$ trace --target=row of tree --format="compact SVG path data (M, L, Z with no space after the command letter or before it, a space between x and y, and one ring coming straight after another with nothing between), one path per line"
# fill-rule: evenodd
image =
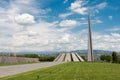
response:
M22 57L35 58L39 58L39 61L52 61L56 58L53 56L40 56L37 54L25 54L23 55L19 55L19 58L21 56Z
M120 63L120 58L119 54L118 56L116 52L112 52L112 55L101 55L100 58L102 61L110 62L115 63Z

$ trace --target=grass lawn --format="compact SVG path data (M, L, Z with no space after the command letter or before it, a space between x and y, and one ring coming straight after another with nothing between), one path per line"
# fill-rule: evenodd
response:
M9 66L16 65L29 64L38 63L36 62L22 62L20 63L12 63L0 64L0 66Z
M83 62L69 62L71 63L66 63L58 65L51 67L40 69L28 72L21 74L16 75L3 78L0 78L0 80L120 80L120 64L103 63L97 63L85 62L81 63Z

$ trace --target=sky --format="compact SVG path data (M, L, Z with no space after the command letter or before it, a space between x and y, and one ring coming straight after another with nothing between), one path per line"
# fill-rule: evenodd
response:
M96 50L120 51L120 1L118 0L0 0L0 52L20 52L27 51L25 52L36 51L66 51L79 50L83 50L87 49L88 35L88 25L87 20L88 12L88 8L91 14L91 19L92 37L93 49Z

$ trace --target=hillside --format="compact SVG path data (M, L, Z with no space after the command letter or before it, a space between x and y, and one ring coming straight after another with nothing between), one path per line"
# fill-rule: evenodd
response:
M0 80L120 80L120 66L119 64L103 63L92 63L86 62L88 63L73 62L69 62L71 63L66 63L51 67L42 69L40 69L33 71L28 72L21 74L16 75L8 77L2 78Z

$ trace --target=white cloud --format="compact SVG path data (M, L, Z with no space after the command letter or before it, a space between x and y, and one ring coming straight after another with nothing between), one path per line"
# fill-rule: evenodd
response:
M97 19L96 22L97 23L102 23L102 21Z
M99 9L98 11L96 8L94 13L99 13Z
M65 14L60 14L59 17L61 18L65 18L73 14L71 13L63 13Z
M75 2L71 3L71 6L69 8L71 11L79 14L84 15L87 13L87 7L84 7L84 6L87 2L80 0L76 0Z
M31 48L31 51L39 51L50 50L51 48L55 48L56 44L55 46L56 41L60 40L60 39L63 34L59 34L60 30L59 31L55 28L54 27L56 23L57 22L50 23L44 22L40 22L36 24L32 27L27 27L27 30L22 31L18 32L13 35L13 40L14 40L13 44L12 44L15 50L19 51L23 50L21 51L25 50L29 51ZM53 44L55 45L52 45ZM24 47L26 48L23 48Z
M79 18L82 20L86 20L86 18L82 17L83 18Z
M63 41L65 42L69 42L70 38L70 34L65 34L62 38Z
M37 23L37 22L35 23L34 17L33 15L38 14L43 14L49 11L50 11L50 9L42 10L44 9L39 9L39 10L33 6L31 6L33 2L31 1L33 0L25 0L27 1L19 0L13 0L8 3L7 8L5 7L0 7L0 15L1 13L0 20L0 46L1 44L0 50L3 51L21 51L28 50L28 52L31 48L31 52L33 49L34 51L38 50L38 51L43 49L35 48L34 48L35 46L33 45L40 43L41 45L40 41L45 44L47 44L47 41L43 39L47 39L45 38L43 38L44 36L42 35L49 35L49 31L50 31L52 35L54 31L54 28L52 31L52 28L49 30L48 26L54 26L57 22L52 23L42 22L42 21ZM30 27L25 27L28 29L24 29L23 25L18 25L21 24L32 24L34 23L36 24L32 25L28 25L32 27L28 28ZM41 34L43 37L41 38ZM40 38L42 39L43 40L38 39ZM28 46L31 45L31 47ZM18 24L15 23L17 22ZM41 27L40 29L38 28ZM38 38L37 36L38 34Z
M72 3L71 3L70 7L67 9L71 11L71 12L58 15L60 16L58 17L65 18L68 16L73 15L71 14L75 13L83 15L86 15L88 10L88 6L86 6L88 3L88 1L84 0L76 0ZM103 2L99 4L94 6L95 7L90 7L92 11L93 12L91 12L93 16L95 13L99 13L100 8L101 9L104 9L107 5L109 3L105 2Z
M50 23L44 22L40 22L36 24L35 23L34 27L27 27L27 30L23 31L20 31L13 34L13 37L0 38L0 45L2 45L2 49L0 46L0 49L10 51L48 51L46 50L51 51L67 51L74 50L87 49L87 39L88 41L87 33L87 29L85 30L81 30L77 33L69 33L69 31L67 30L61 30L54 27L52 26L56 26L56 22ZM120 44L120 34L116 33L106 34L102 34L93 32L93 49L111 50L118 51L119 51L120 46L117 44Z
M28 4L33 0L17 0L16 2L20 4Z
M102 2L102 3L92 6L91 7L92 12L91 12L94 17L96 13L97 15L100 11L101 10L106 8L108 3L106 2Z
M94 49L98 49L107 50L116 51L120 51L119 49L120 47L118 44L120 44L120 34L116 33L111 33L110 35L106 34L94 34L93 39L93 43Z
M68 26L75 26L79 23L75 20L65 20L61 21L59 25L63 27Z
M110 29L105 30L108 31L120 31L120 28L118 27L114 27Z
M71 10L74 9L78 8L82 6L81 3L82 5L82 1L79 0L78 2L78 0L72 3L71 4L70 8Z
M86 13L87 9L87 8L83 7L85 8L79 8L72 10L72 11L82 15L88 14Z
M64 0L63 4L64 2L64 4L68 2L68 0Z
M30 25L34 23L35 23L34 16L31 15L27 13L26 13L19 15L15 16L15 22L21 25Z
M112 20L113 18L113 16L108 16L109 20Z
M44 13L44 14L50 10L48 9L49 10L38 9L32 6L31 7L32 1L33 0L11 0L14 2L10 2L8 5L8 8L6 8L0 7L0 15L1 13L0 20L0 51L42 51L67 51L76 50L87 49L87 39L88 41L87 33L87 29L83 30L81 30L78 32L73 32L70 30L67 29L70 28L65 26L71 26L69 27L80 25L87 24L87 21L84 21L86 19L82 18L80 19L83 20L83 21L69 20L64 20L59 23L58 21L54 21L50 23L42 20L42 19L36 22L35 21L34 17L36 17L35 13L36 14L40 14ZM120 51L120 42L120 35L119 33L103 34L93 32L93 49L97 49L110 50ZM72 7L69 9L73 12L78 9L78 10L76 13L78 12L83 14L86 12L79 12L79 8L85 8L83 7L85 3L84 4L80 3L80 0L74 4L70 6ZM21 24L31 24L34 23L34 25L28 25L26 28L28 29L24 29L23 25L18 25ZM98 19L94 20L95 23L99 23L103 22ZM61 17L66 17L70 15L66 14L66 15L62 14L65 15ZM114 29L113 30L119 31L120 29L118 28ZM16 24L17 21L20 24ZM14 23L14 18L16 21ZM61 26L63 27L58 27ZM23 23L22 21L23 19Z
M104 3L101 3L97 5L96 6L97 9L103 9L107 6L107 2L102 2Z
M96 18L96 19L91 20L92 24L98 24L103 23L101 20Z

